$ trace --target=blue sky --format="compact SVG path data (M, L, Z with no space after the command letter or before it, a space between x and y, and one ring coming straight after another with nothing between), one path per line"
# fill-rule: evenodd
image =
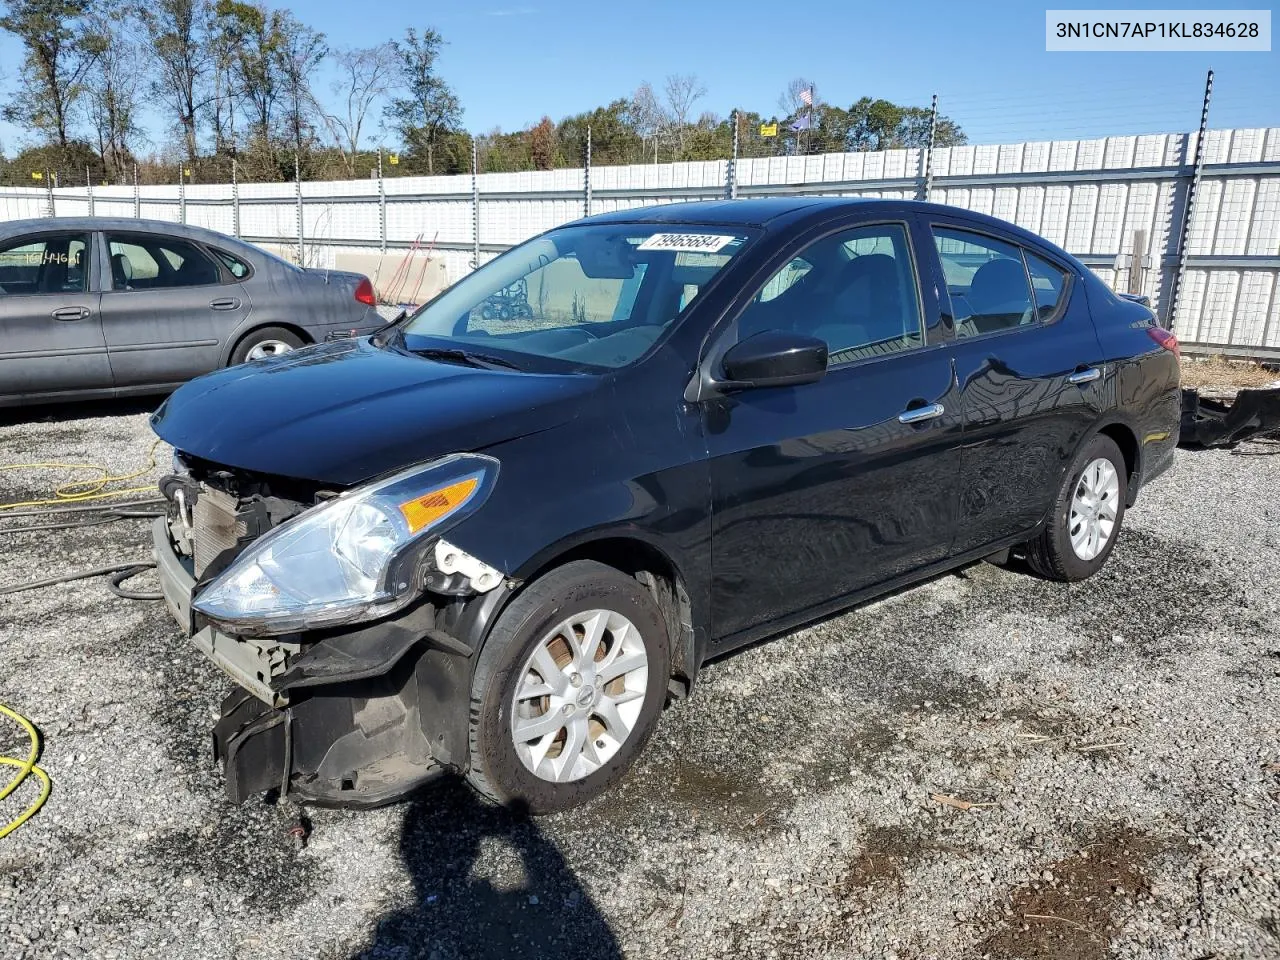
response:
M386 0L362 6L343 0L299 0L291 5L297 16L326 34L331 45L368 45L403 34L405 27L437 27L448 41L440 66L465 106L464 124L469 130L518 129L549 113L553 120L627 94L646 79L659 89L668 73L697 73L709 91L698 107L725 115L735 105L771 113L786 82L801 74L816 81L820 97L843 106L865 94L923 106L936 90L942 112L959 121L974 143L1194 129L1207 68L1216 72L1212 127L1280 125L1280 53L1049 53L1044 50L1044 5L1024 2L961 3L939 0L762 2L739 0L734 4L664 0L626 3L604 0L488 0L423 3L419 0ZM12 37L0 34L0 70L10 91L22 51ZM11 156L21 139L13 128L0 123L0 142ZM1201 8L1205 5L1131 2L1119 8Z

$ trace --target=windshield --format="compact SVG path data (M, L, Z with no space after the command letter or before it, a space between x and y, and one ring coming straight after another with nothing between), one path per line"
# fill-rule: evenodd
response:
M464 278L405 322L406 344L410 350L446 349L504 356L529 369L546 364L520 364L521 355L555 360L554 369L616 368L637 360L677 318L687 311L714 276L748 244L749 236L730 227L642 224L585 225L558 229L517 247Z

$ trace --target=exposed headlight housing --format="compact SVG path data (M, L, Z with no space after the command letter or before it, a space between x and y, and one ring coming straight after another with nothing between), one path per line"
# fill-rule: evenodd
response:
M191 606L211 620L239 634L255 636L288 633L385 616L406 605L418 592L424 565L432 562L431 546L441 533L478 509L491 492L498 473L498 460L478 454L457 454L414 467L350 491L302 513L256 540L224 571L201 590Z

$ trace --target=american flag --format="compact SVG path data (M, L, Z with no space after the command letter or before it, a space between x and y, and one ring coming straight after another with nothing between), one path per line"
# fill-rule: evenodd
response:
M813 106L813 88L811 87L800 92L799 97L803 104L807 106Z

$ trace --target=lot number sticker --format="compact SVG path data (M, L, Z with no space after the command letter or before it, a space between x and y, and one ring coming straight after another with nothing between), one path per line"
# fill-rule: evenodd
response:
M734 240L735 236L677 233L661 233L653 235L640 244L638 249L642 251L671 250L710 253L716 252Z

